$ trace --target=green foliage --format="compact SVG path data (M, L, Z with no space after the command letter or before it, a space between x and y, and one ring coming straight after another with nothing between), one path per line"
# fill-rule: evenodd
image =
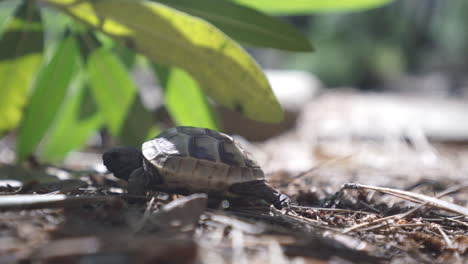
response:
M212 113L213 110L204 96L202 91L196 82L184 70L173 67L170 69L161 69L161 66L156 67L160 80L163 80L165 99L168 111L174 121L179 125L198 126L212 129L219 130L216 119Z
M32 2L25 2L19 6L15 14L5 27L0 42L0 89L1 94L0 99L0 134L8 130L15 128L20 122L22 115L22 109L26 102L26 97L30 86L35 76L42 59L43 43L43 32L41 15L36 5Z
M21 2L17 1L0 1L0 33L2 29L2 26L4 26L5 22L9 20L17 7Z
M139 96L135 96L134 100L126 117L125 121L121 130L118 138L120 142L124 145L137 147L141 146L142 141L148 140L161 132L159 128L155 125L155 121L152 116L144 106L141 101Z
M18 158L22 160L32 153L46 133L48 129L52 124L61 105L66 95L67 89L72 79L79 69L79 53L77 41L74 36L68 36L60 42L54 52L52 57L41 70L33 88L31 96L25 112L18 138L17 151Z
M134 49L144 54L153 61L164 64L181 67L191 74L199 83L206 93L217 102L234 110L238 110L251 119L266 122L280 122L283 117L283 112L272 91L264 74L256 63L240 46L210 24L204 21L158 3L142 1L127 1L123 0L82 2L70 6L67 0L48 0L58 7L81 21L114 38L124 41Z
M237 2L245 5L254 8L275 14L288 15L292 15L307 14L315 12L348 11L360 10L378 7L392 2L394 0L291 0L287 1L277 0L234 0Z
M103 115L98 111L96 107L93 107L95 103L90 95L91 94L90 87L87 85L85 72L79 72L72 81L69 87L67 95L61 107L57 113L56 120L50 128L48 135L44 139L43 145L39 152L43 160L53 161L57 161L61 159L71 150L78 148L87 142L89 137L103 125L104 121Z
M211 0L158 0L162 3L195 16L202 18L211 23L236 40L248 44L264 47L274 48L293 51L311 51L314 49L311 44L301 32L289 24L262 13L256 10L229 1Z
M115 55L106 50L106 47L99 47L91 52L88 57L86 67L93 96L98 104L99 110L105 117L106 124L113 136L118 136L127 113L135 96L136 88L125 67Z
M165 74L160 75L167 107L176 124L199 126L220 129L218 125L207 96L217 103L237 111L254 120L266 122L279 122L283 117L283 112L259 66L233 39L251 45L295 51L312 51L312 45L303 34L283 20L274 18L252 8L226 0L201 0L197 1L181 0L19 0L14 3L10 1L7 9L0 8L0 14L13 14L12 9L19 3L14 15L1 25L0 56L0 133L4 133L17 127L21 120L16 152L20 160L34 153L40 154L42 160L56 161L62 159L69 151L83 146L96 131L105 127L124 144L137 145L158 131L157 122L143 105L130 75L130 70L135 64L135 50L154 63L164 64ZM37 3L49 10L57 10L68 17L53 15L45 31ZM380 1L361 0L361 6L369 7ZM278 2L272 1L270 7L278 8ZM50 55L42 62L42 53ZM86 27L76 26L75 21ZM268 9L264 3L259 7ZM44 47L45 35L48 45ZM351 0L341 4L347 6Z

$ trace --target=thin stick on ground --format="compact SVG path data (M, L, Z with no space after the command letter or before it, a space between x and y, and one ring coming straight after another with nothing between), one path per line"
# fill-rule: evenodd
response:
M433 197L429 196L396 189L379 187L357 184L347 184L343 187L346 189L368 189L378 191L392 195L415 202L420 203L426 206L431 206L437 208L446 210L455 213L466 216L468 216L468 208ZM468 183L463 185L452 188L447 191L443 193L443 195L463 189L468 187Z
M366 222L361 224L355 225L349 228L343 230L343 233L348 233L367 226L372 225L390 220L391 219L392 219L396 220L405 218L431 202L432 200L431 201L427 201L412 209L407 212L386 217L375 220L370 222ZM453 192L455 192L468 186L468 185L461 185L463 186L458 186L451 188L450 188L436 196L434 199L440 198ZM398 197L404 198L404 195L398 195L394 195ZM376 189L391 189L389 188L382 188L376 187ZM377 228L382 226L384 226L380 224ZM363 188L366 188L371 186L367 186ZM365 185L360 185L363 186ZM432 198L434 197L429 197ZM373 228L368 228L371 229Z
M437 229L444 239L444 240L446 243L448 248L454 248L453 245L452 241L450 239L447 235L442 229L440 225L436 225L436 227Z

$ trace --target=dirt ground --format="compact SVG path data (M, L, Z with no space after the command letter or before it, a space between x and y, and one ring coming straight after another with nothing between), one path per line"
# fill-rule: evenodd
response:
M31 161L19 168L9 163L7 147L0 152L4 156L0 168L0 263L288 263L468 263L468 141L453 137L454 133L437 134L426 126L395 126L398 119L387 112L377 113L371 109L363 112L375 114L372 118L355 116L352 112L356 98L332 96L320 98L300 114L295 125L286 132L265 141L253 143L241 138L240 142L254 155L266 173L267 182L292 198L291 208L279 210L263 202L247 198L234 202L211 206L205 194L185 196L151 192L137 204L128 204L126 198L126 184L105 171L98 151L92 148L87 151L74 153L59 167ZM377 120L388 119L389 123L372 121L362 124L361 120ZM408 122L412 123L421 117L415 114ZM430 116L429 111L419 110L422 116ZM354 117L351 121L345 118L347 112ZM413 110L405 109L405 115Z

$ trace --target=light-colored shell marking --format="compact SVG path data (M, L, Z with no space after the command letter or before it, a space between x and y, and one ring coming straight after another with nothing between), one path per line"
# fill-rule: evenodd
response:
M142 147L142 152L145 159L145 168L150 177L153 175L155 168L159 173L162 186L173 188L184 188L193 192L220 192L225 191L231 184L265 179L263 171L250 156L250 154L239 145L233 138L225 134L215 131L207 129L191 127L178 127L167 130L155 138L144 143Z

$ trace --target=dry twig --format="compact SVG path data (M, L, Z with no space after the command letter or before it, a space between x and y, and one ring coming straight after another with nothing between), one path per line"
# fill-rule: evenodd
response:
M456 204L452 203L429 196L396 189L379 187L357 184L347 184L343 187L346 189L368 189L378 191L389 194L418 203L435 207L466 216L468 216L468 208L460 206ZM468 187L468 184L458 186L450 190L450 192L455 192ZM449 192L445 192L443 194L445 195Z

